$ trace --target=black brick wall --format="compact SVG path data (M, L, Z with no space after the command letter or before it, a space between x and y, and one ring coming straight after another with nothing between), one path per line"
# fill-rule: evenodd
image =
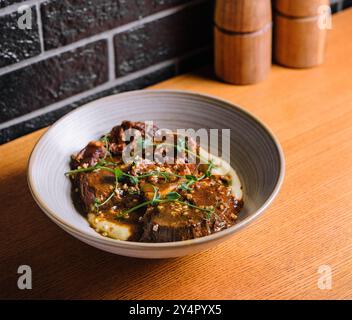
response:
M69 104L52 112L48 112L44 114L3 129L1 133L3 141L8 141L12 140L14 136L17 137L26 134L43 127L48 126L67 113L84 104L94 100L105 96L148 86L167 79L175 75L175 66L169 66L141 77L134 80L128 81L122 84L107 90L105 90L82 99L74 103Z
M0 144L51 124L66 113L90 101L110 94L142 88L211 62L212 58L212 20L214 0L29 0L0 0ZM33 21L30 29L22 30L18 27L17 20L22 15L17 12L18 7L29 3ZM352 0L331 0L333 13L352 6Z
M0 123L46 106L78 93L95 87L107 81L108 77L107 44L105 40L99 41L79 48L30 65L24 68L3 75L0 79L1 96L0 105L1 110L0 117Z
M211 38L212 30L212 24L208 24L212 19L212 11L208 1L196 7L191 7L173 15L145 24L141 26L116 35L114 39L116 70L116 76L119 77L168 59L183 55L188 52L208 45Z
M17 22L21 14L15 12L0 17L0 68L20 61L40 54L41 53L39 36L38 31L37 19L35 7L31 7L31 11L33 19L32 29L22 30L18 28Z
M81 1L73 0L54 0L44 2L41 8L45 48L49 49L59 47L98 33L120 26L164 9L187 2L187 0L85 0Z

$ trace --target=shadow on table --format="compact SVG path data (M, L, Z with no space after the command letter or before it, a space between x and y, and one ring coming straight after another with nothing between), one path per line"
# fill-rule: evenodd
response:
M155 260L149 260L137 259L119 256L104 252L89 246L70 236L53 223L39 208L32 198L27 185L26 172L20 172L16 175L0 177L0 190L4 190L0 199L2 207L1 212L2 222L6 237L5 241L1 241L0 250L0 263L3 268L0 284L1 289L0 298L24 298L28 299L53 298L98 299L102 298L119 299L137 298L142 293L140 283L146 283L159 275L163 268L168 267L181 259ZM33 280L33 290L18 290L17 285L18 275L17 270L20 265L28 265L32 268Z
M199 77L203 79L215 81L221 81L216 75L212 65L207 65L197 70L192 72L193 75Z

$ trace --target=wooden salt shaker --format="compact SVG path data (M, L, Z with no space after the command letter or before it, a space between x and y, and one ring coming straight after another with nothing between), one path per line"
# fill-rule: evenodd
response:
M226 82L243 85L255 83L265 79L267 76L271 66L272 38L272 23L271 0L216 0L214 36L215 34L215 71L217 76Z
M275 0L274 36L274 55L276 62L287 67L300 68L308 68L323 64L326 44L327 28L319 26L319 19L321 19L321 9L323 5L329 6L329 0Z

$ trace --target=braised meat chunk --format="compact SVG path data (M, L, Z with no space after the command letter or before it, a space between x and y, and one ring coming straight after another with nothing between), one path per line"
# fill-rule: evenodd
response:
M242 206L242 204L234 199L231 193L231 188L224 185L220 178L215 177L205 179L195 183L190 191L180 191L181 197L187 200L187 204L182 201L162 203L154 207L149 207L144 217L145 221L144 232L141 240L148 242L163 242L178 241L196 238L204 236L220 231L233 225Z
M146 139L152 139L156 130L159 129L153 125L149 126L142 122L138 122L124 121L119 125L114 127L109 134L110 138L110 145L109 147L111 152L115 155L121 155L124 149L128 143L127 139L126 134L127 133L131 135L134 133L138 132L141 138ZM133 139L129 142L133 143Z

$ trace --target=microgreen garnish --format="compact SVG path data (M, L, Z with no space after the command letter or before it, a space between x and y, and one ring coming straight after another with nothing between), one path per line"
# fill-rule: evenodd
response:
M215 210L214 208L210 209L200 207L192 204L187 201L183 201L179 200L182 196L177 192L171 192L166 195L165 199L160 199L160 197L158 194L158 190L157 188L153 186L154 188L154 194L153 199L139 204L138 205L127 210L123 212L116 216L118 219L129 214L130 213L135 211L141 208L149 205L153 205L154 206L161 203L173 202L188 206L189 207L200 210L201 211L206 212L206 220L210 220L211 216L214 212Z
M115 176L118 181L124 174L124 172L119 168L115 168L114 171Z
M182 183L182 184L178 186L178 189L185 191L189 191L193 190L189 187L193 184L198 180L189 180L188 182Z
M130 176L130 180L132 184L137 185L139 180L138 179L138 178L134 176Z
M114 173L114 169L107 167L103 166L108 163L104 162L100 162L93 166L89 166L91 167L77 169L66 172L65 175L73 175L79 173L91 172L97 170L101 169L104 170Z
M174 176L180 178L185 178L185 176L183 176L173 173L158 171L153 171L146 174L138 175L136 176L128 174L119 169L118 169L121 173L120 177L124 176L130 178L131 183L135 185L139 183L139 179L143 179L152 176L159 176L163 177L166 181L172 176ZM94 166L72 170L65 173L65 175L72 175L80 173L91 172L97 170L105 170L110 172L115 173L114 169L104 166L107 165L116 165L116 163L106 162L107 161L102 161L100 162Z
M115 191L114 191L102 202L101 202L97 199L95 199L95 201L94 206L95 206L97 210L101 207L108 203L113 197L115 195Z
M109 149L109 134L107 134L103 136L100 140L100 141L104 143L105 148L106 152L105 151L104 160L107 156L111 156L111 153Z
M97 208L101 205L101 201L97 198L95 198L94 201L94 207Z
M134 176L126 173L121 170L121 169L117 168L113 169L114 168L107 167L104 165L116 165L116 163L111 163L104 161L100 161L99 163L94 166L69 171L64 174L67 175L72 175L80 173L91 172L97 170L104 170L113 173L118 180L122 179L122 177L128 177L130 180L132 184L138 184L138 176Z
M178 139L177 144L167 143L166 142L156 143L149 139L144 139L141 137L137 139L136 144L139 149L145 150L148 146L159 147L170 146L174 148L179 152L186 152L189 154L191 154L200 160L207 160L195 152L192 151L186 147L186 141L185 139L179 140Z
M210 209L199 207L190 203L186 201L184 201L176 200L177 203L181 204L186 205L192 208L198 209L198 210L206 212L211 215L214 211L215 210L214 208Z
M154 193L153 198L151 202L152 205L155 205L156 204L159 199L160 201L160 196L158 194L158 188L156 188L153 184L152 186L154 190Z
M152 200L148 201L146 201L139 204L119 214L118 216L125 216L132 212L133 212L141 208L150 204L152 204Z
M206 220L210 221L208 220L210 220L212 215L215 214L215 209L213 208L214 209L207 210L206 215Z
M191 154L197 158L197 159L202 160L207 160L201 156L197 153L192 151L185 146L181 146L177 144L178 145L172 144L170 144L168 143L163 142L159 144L154 144L157 146L169 146L176 147L176 149L178 152L182 152L184 151L188 153L189 154Z
M122 170L118 168L113 169L115 170L112 169L108 171L112 172L110 171L112 170L115 176L115 187L114 189L108 197L102 202L101 203L99 199L95 199L94 205L97 210L101 207L108 203L113 197L115 195L117 187L118 187L119 180L123 175L124 174ZM109 169L111 168L103 167L101 168L105 169Z
M185 191L189 191L193 190L189 187L193 184L199 181L200 181L206 177L206 174L205 174L198 178L196 176L192 175L187 175L185 176L188 181L184 183L182 183L179 187L178 185L178 189Z
M207 171L205 172L205 176L208 177L212 176L211 175L212 170L215 166L216 165L212 162L214 161L210 161L208 165Z
M166 195L166 199L171 200L177 200L181 198L181 195L177 192L171 192Z
M157 188L153 185L154 192L152 200L146 201L135 206L129 209L118 214L115 218L120 219L126 217L128 214L137 210L148 205L154 205L160 202L160 197L158 194L158 188Z

